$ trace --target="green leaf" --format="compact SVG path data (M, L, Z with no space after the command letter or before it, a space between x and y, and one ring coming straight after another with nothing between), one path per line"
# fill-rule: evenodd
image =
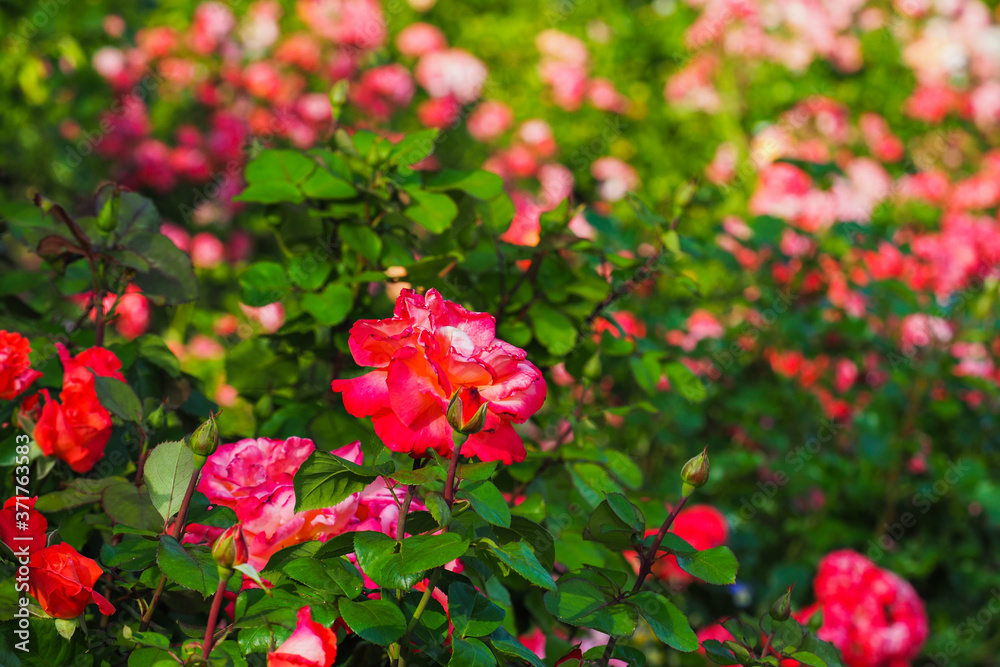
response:
M674 390L679 391L684 398L691 402L701 402L707 397L707 391L705 385L702 380L683 364L678 362L672 362L664 366L664 370Z
M458 209L455 203L449 196L441 194L428 192L414 188L405 190L411 197L414 203L403 211L406 216L427 230L435 234L441 234L449 228L458 214Z
M406 621L398 607L387 600L367 600L360 602L354 602L347 599L342 599L339 604L339 609L344 620L353 631L367 641L384 646L396 641L402 636L406 628Z
M144 530L153 530L160 531L163 527L163 521L149 499L146 487L137 488L129 481L120 481L106 487L101 495L102 505L105 511L114 522Z
M149 270L137 273L133 282L151 302L157 305L175 305L196 300L198 296L198 282L195 276L189 255L180 249L167 237L157 232L138 231L123 237L120 242L121 246L143 259L150 266Z
M561 357L570 353L576 346L578 335L578 331L570 319L546 303L539 301L530 307L529 314L537 340L552 354Z
M357 190L349 183L323 168L319 168L302 183L302 191L308 197L316 199L347 199L357 195Z
M450 524L452 515L450 509L441 494L432 492L427 494L424 500L428 509L440 527L445 528Z
M717 640L710 640L701 641L701 647L705 650L707 657L717 664L724 665L731 665L738 664L733 653L727 649Z
M355 598L360 594L363 587L363 579L357 568L342 558L332 558L322 561L312 558L298 558L283 564L280 569L290 577L309 587L322 593L329 593L335 595L343 595L349 598Z
M125 539L116 545L105 543L101 550L101 561L106 566L136 572L144 570L155 562L158 545L157 541L141 538L135 539Z
M380 237L370 228L364 225L341 224L338 229L338 235L344 244L353 249L370 262L377 264L382 250L382 242Z
M509 567L531 583L550 590L555 590L556 586L547 570L541 566L534 554L528 546L521 542L514 542L497 547L490 547L495 555Z
M448 617L442 605L432 597L428 600L417 624L413 630L413 637L418 645L437 647L443 647L447 639L449 630L449 622ZM403 609L404 617L412 619L414 615L422 597L422 593L418 591L410 591L403 600Z
M495 604L471 586L460 582L455 582L450 585L448 589L449 612L451 620L455 627L455 631L459 637L482 637L490 634L502 624L506 614L504 609Z
M117 378L105 377L94 375L94 388L97 392L97 400L112 413L117 415L126 421L137 422L142 421L142 405L132 388Z
M534 667L546 667L544 663L531 651L520 642L517 638L513 636L502 627L498 627L491 635L490 638L491 643L495 649L504 655L510 657L515 658L528 663Z
M405 167L416 163L427 157L433 152L439 132L436 128L410 133L394 145L390 152L390 163Z
M192 556L179 542L169 535L163 535L160 539L157 557L157 563L161 571L167 578L181 586L200 593L206 598L215 593L219 581L216 567L213 561L209 567L201 561Z
M508 193L504 192L488 201L476 203L476 208L487 227L498 233L506 231L510 226L517 211Z
M144 472L150 500L166 523L179 510L191 479L195 472L194 458L190 449L183 441L164 442L154 448L147 460Z
M658 639L670 646L680 651L689 652L697 650L699 646L697 638L683 613L663 596L652 592L641 592L629 598L629 601L636 605Z
M805 651L796 651L788 654L801 664L811 667L827 667L827 662L815 654Z
M465 554L470 542L455 533L445 533L438 535L418 535L406 538L402 540L400 553L402 558L402 567L401 574L408 574L422 572L451 562Z
M328 284L321 294L305 294L302 298L303 309L310 313L321 326L334 326L342 322L350 312L353 306L354 295L350 288L339 284Z
M494 667L498 664L496 658L487 646L477 639L454 639L452 646L453 653L447 667Z
M469 500L474 511L485 520L494 525L510 527L511 517L509 506L501 493L493 483L487 480L482 480L467 485L463 485L456 497Z
M729 547L721 546L688 554L677 554L677 560L681 569L708 583L722 585L733 584L739 567L737 560Z
M483 170L469 172L450 170L444 170L431 174L425 178L425 188L432 191L449 190L458 190L478 199L484 201L490 200L504 192L502 178L496 174Z
M291 288L284 267L274 262L256 262L240 275L239 281L242 292L242 302L252 307L261 307L282 300L289 292Z
M383 534L372 531L361 531L354 534L354 545L359 568L381 588L408 589L425 577L423 571L404 573L400 543Z
M653 395L658 394L657 387L660 377L661 371L657 353L652 352L648 352L640 358L631 357L629 361L634 377L641 388L648 394Z
M234 201L270 204L285 202L294 203L301 203L304 199L302 191L294 184L282 181L268 181L270 182L251 183L238 195L233 197Z
M362 475L348 467L345 461L322 451L313 451L295 474L293 482L296 499L295 512L331 508L346 500L351 494L361 492L375 479L376 475Z
M614 550L635 549L637 541L641 541L645 526L643 515L621 494L608 494L608 498L600 503L590 515L588 524L583 533L584 539L601 543Z

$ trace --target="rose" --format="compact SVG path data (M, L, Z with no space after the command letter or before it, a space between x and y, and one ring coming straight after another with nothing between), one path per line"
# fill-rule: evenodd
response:
M343 532L349 520L353 518L358 502L358 494L353 494L334 508L296 512L293 476L315 448L311 440L293 437L283 441L264 438L242 440L236 443L223 444L207 459L197 488L214 504L222 505L234 510L241 525L249 550L249 562L257 570L263 569L271 555L283 548L314 539L324 541ZM193 524L185 535L184 543L198 542L214 536L216 532ZM356 443L332 453L360 462L360 446Z
M40 392L47 400L34 427L34 438L46 456L54 455L67 462L74 471L80 473L88 472L103 456L105 447L110 436L112 424L110 414L99 402L95 387L95 375L125 381L120 371L121 363L112 351L102 348L90 348L71 358L64 345L56 344L64 369L63 386L59 402L54 401L47 390Z
M84 557L68 544L62 543L43 549L32 556L29 565L29 591L47 614L56 618L71 619L81 615L89 602L94 601L103 615L111 615L115 610L114 606L105 598L94 590L94 586L103 573L100 567L94 560Z
M298 621L296 629L289 638L274 651L268 654L268 667L330 667L336 658L337 650L336 636L333 631L319 623L312 621L310 607L306 606L300 609L297 616Z
M93 390L73 391L63 391L61 404L50 397L48 390L41 390L46 401L34 431L34 438L45 455L50 456L54 455L68 463L75 472L82 473L90 471L96 462L103 457L104 450L111 433L112 422L109 413L100 404Z
M29 354L31 350L28 339L17 333L0 330L0 400L11 400L24 391L33 382L43 374L30 369L30 363Z
M451 396L458 391L464 407L467 422L484 402L488 405L484 430L469 437L460 453L486 461L499 460L508 464L525 459L525 448L510 422L523 423L540 408L546 397L546 386L540 371L526 359L526 352L495 337L495 320L490 314L472 312L445 299L433 289L422 296L407 288L400 293L392 319L357 321L351 329L349 344L355 362L377 369L357 378L333 381L333 391L342 392L346 410L355 417L371 416L377 434L391 450L421 456L431 449L450 457L453 445L452 430L445 415Z
M16 553L21 553L22 548L27 547L27 553L31 555L45 548L47 541L46 533L48 526L46 518L40 513L34 509L37 497L28 498L18 507L18 497L11 497L5 503L0 513L0 542L4 543ZM18 528L18 513L27 512L26 529Z

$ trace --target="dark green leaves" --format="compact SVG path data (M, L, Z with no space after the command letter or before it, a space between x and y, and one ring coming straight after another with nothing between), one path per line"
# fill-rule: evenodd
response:
M296 512L334 507L352 494L360 492L376 478L375 474L366 475L359 472L359 466L349 467L346 461L325 452L315 451L304 462L294 477L294 487L296 499Z
M150 500L165 521L169 520L180 508L191 478L195 473L193 454L184 442L179 441L161 443L151 452L145 466L145 478L148 489Z
M428 176L425 180L425 187L429 190L459 190L477 199L485 201L498 196L503 192L503 181L501 177L493 173L482 170L467 172L448 170L443 170Z
M343 598L339 604L339 609L344 620L350 628L364 639L373 643L385 646L399 639L406 630L406 621L398 607L387 600L365 600L361 602L354 602Z
M480 637L490 634L500 626L506 616L506 612L472 587L459 581L450 585L448 591L449 613L456 632L459 637Z

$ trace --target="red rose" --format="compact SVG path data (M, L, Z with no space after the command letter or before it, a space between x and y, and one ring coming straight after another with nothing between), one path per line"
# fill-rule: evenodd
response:
M34 509L37 497L24 500L19 509L17 503L18 497L11 497L5 503L0 513L0 540L9 547L17 554L22 554L21 549L27 547L28 554L32 555L46 547L47 539L46 533L48 526L47 521L43 515ZM18 524L23 522L27 527L19 527Z
M34 431L34 438L45 455L54 455L67 462L76 473L87 473L103 456L105 447L110 437L112 424L110 414L101 406L93 389L81 391L63 391L62 404L52 399L46 389L42 391L46 401Z
M482 404L488 404L484 429L468 438L460 453L486 461L500 460L508 464L525 460L525 448L510 423L523 423L540 408L546 397L546 386L539 369L526 360L526 352L495 337L495 319L487 313L472 312L445 299L433 289L422 295L405 288L398 298L392 319L357 321L351 329L349 345L356 363L377 369L354 379L333 381L333 391L342 392L346 410L355 417L371 416L377 434L391 450L425 456L429 448L450 457L454 440L445 414L452 394L459 391L468 421Z
M268 654L268 667L331 667L336 657L337 649L336 636L333 631L319 623L312 621L310 607L306 606L299 610L297 627L293 634L273 652Z
M0 330L0 400L11 400L24 391L35 380L43 374L30 369L29 354L31 350L29 340L17 333Z
M71 358L64 345L56 344L64 367L63 389L60 397L61 403L52 400L47 390L42 391L46 401L34 429L34 438L45 455L54 455L67 462L75 472L84 473L92 469L95 463L103 457L104 449L110 436L112 424L110 414L99 402L95 388L94 374L124 381L124 376L120 373L121 363L112 351L101 348L90 348Z
M96 602L102 614L109 615L115 611L114 606L105 598L94 590L94 586L104 572L94 560L84 557L68 544L61 543L43 549L32 556L29 566L29 592L37 600L44 611L55 618L70 619L80 616L91 601Z

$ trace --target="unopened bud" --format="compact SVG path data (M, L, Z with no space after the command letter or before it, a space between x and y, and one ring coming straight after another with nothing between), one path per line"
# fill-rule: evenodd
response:
M484 402L480 405L476 412L468 421L464 421L464 417L465 411L463 402L459 395L461 393L456 391L449 403L446 415L449 423L455 431L467 435L475 434L481 431L485 424L485 419L488 403Z
M147 423L151 430L156 430L162 427L165 421L165 409L163 404L161 404L146 417Z
M329 93L329 99L334 111L334 118L338 117L340 111L347 101L349 84L347 80L343 79L334 84Z
M114 188L112 194L102 207L98 215L96 223L98 228L102 231L107 232L114 230L117 225L119 196L119 192L118 188Z
M769 612L772 619L779 621L785 621L791 616L791 596L793 587L789 587L786 594L773 603Z
M214 414L210 414L209 418L202 425L198 427L190 437L188 443L190 448L195 455L197 462L204 463L204 459L214 453L219 444L219 435Z
M681 473L681 477L683 482L682 494L685 498L689 496L697 489L705 485L709 481L710 466L706 447L703 452L689 460L684 466Z
M221 571L230 571L235 567L247 563L249 559L248 546L244 536L241 524L236 524L228 529L217 538L212 547L212 556Z
M751 655L746 647L732 640L727 640L722 642L723 646L727 649L732 652L735 658L740 661L740 664L745 664L745 661L750 661Z

